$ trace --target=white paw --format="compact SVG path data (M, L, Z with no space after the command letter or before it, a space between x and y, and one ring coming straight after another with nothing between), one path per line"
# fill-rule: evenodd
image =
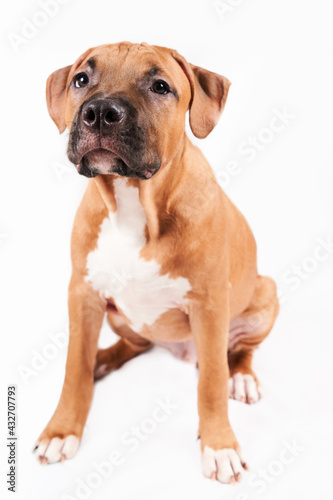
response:
M246 464L239 454L233 449L227 449L215 450L205 445L202 456L202 461L203 475L211 479L216 479L222 483L232 484L233 483L240 482L242 471L247 468Z
M256 403L262 396L262 392L261 388L256 381L252 375L248 374L237 373L231 378L230 378L228 383L229 387L229 397L237 400L243 402L250 404Z
M34 452L38 459L41 464L50 464L55 463L59 461L63 461L67 459L71 459L75 454L78 448L80 440L76 436L72 435L69 435L64 438L55 437L51 439L46 438L37 443Z

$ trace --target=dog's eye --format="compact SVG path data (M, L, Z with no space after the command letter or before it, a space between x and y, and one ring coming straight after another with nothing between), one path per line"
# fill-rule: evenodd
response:
M153 84L150 88L151 91L158 94L166 94L171 91L167 83L161 80L157 80L157 81L153 83Z
M86 73L80 73L74 77L74 84L76 88L79 88L87 86L89 82L89 79Z

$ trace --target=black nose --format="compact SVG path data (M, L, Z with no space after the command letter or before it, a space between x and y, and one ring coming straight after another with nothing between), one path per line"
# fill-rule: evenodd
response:
M99 98L86 103L83 107L82 112L83 122L88 129L99 130L106 133L112 130L114 126L118 124L123 120L125 113L125 109L118 103L112 99Z

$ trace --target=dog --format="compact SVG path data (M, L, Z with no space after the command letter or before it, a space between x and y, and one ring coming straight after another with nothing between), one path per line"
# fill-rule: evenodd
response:
M188 63L177 51L162 47L124 42L88 49L74 64L53 72L47 80L46 98L49 114L61 133L69 128L68 157L79 173L90 179L74 221L71 243L72 274L69 286L69 307L70 333L65 378L59 403L54 414L36 443L35 452L42 465L72 458L79 446L93 395L94 381L156 344L166 345L179 356L199 364L198 406L203 475L227 484L239 481L247 465L228 419L228 397L251 404L261 399L261 388L251 365L254 350L269 334L279 310L275 283L272 279L258 274L256 260L256 243L247 222L219 186L211 168L200 150L191 143L185 132L187 110L191 129L196 138L205 138L214 128L225 105L230 84L227 78ZM98 349L98 339L105 313L111 327L121 338L108 349Z

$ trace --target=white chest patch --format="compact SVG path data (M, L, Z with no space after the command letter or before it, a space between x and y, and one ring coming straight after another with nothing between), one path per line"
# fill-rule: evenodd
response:
M131 322L131 328L139 334L144 324L151 325L165 312L171 308L176 308L184 304L184 296L191 289L189 281L185 278L180 277L173 279L166 275L160 275L160 266L155 260L147 261L139 257L140 251L146 243L144 232L146 224L146 218L142 207L140 203L138 189L128 185L126 179L115 179L114 184L117 207L116 212L110 212L108 217L104 219L101 225L96 249L88 254L87 261L87 273L86 280L106 298L112 297L115 303Z

